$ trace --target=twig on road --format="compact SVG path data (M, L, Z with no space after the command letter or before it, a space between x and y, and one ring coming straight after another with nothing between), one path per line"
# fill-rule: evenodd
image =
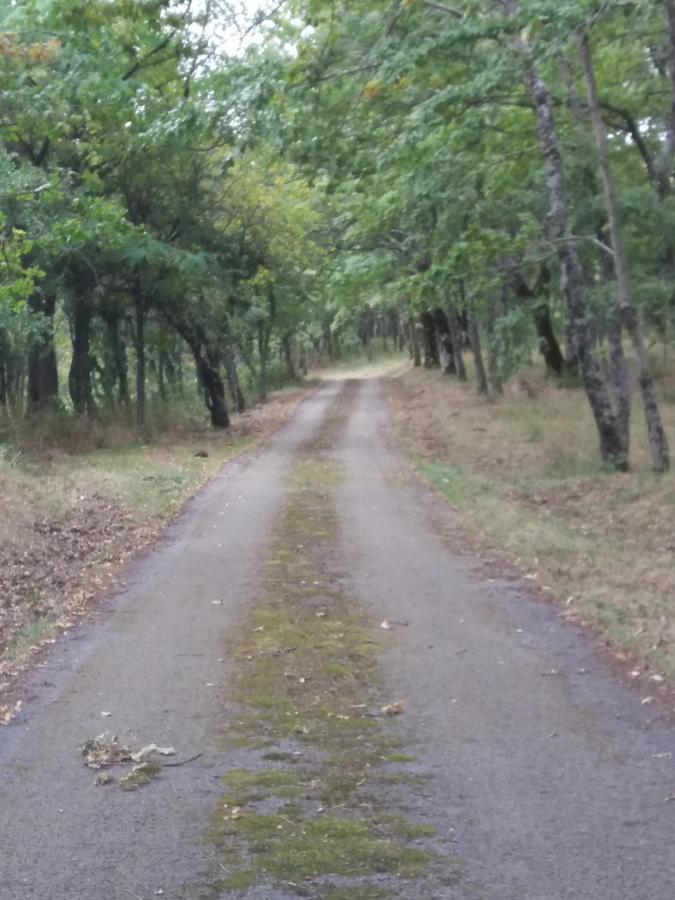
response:
M177 767L185 765L194 761L201 757L204 754L201 752L185 760L177 762L169 763L164 763L161 768L173 767Z

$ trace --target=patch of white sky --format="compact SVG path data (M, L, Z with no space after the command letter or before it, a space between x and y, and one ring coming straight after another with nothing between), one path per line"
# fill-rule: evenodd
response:
M284 12L287 0L192 0L191 5L193 12L197 12L197 19L202 13L205 24L205 31L196 25L195 37L202 39L206 36L213 49L230 56L239 56L249 48L262 45L269 33L275 16Z

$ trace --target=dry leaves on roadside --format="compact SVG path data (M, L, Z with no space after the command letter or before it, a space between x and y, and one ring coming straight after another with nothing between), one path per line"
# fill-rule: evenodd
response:
M18 701L12 705L6 705L0 706L0 726L4 726L9 725L22 708L22 701Z

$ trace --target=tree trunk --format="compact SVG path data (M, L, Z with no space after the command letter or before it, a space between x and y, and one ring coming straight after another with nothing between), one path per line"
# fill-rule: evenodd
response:
M291 380L294 381L297 379L297 374L294 363L290 336L287 335L282 338L282 347L288 373Z
M553 98L532 60L530 51L523 37L519 35L514 39L518 52L526 61L525 81L535 104L540 145L544 163L548 200L550 236L557 245L561 269L561 286L575 344L579 369L598 432L601 460L618 469L625 470L628 466L610 397L595 356L590 325L590 313L584 293L583 276L577 252L568 230L567 213L562 161L559 150L553 112ZM518 13L518 0L501 0L510 15Z
M224 362L227 376L228 386L234 407L238 413L244 412L246 408L246 401L239 380L236 362L234 354L230 348L226 348L224 352Z
M534 309L534 320L536 332L539 340L539 350L544 359L547 372L557 375L561 375L565 367L565 361L553 327L548 303L542 303Z
M68 379L69 391L74 410L79 415L95 415L96 411L93 393L91 374L90 337L91 321L93 310L89 284L77 282L74 289L72 316L72 358Z
M616 413L617 423L626 458L629 459L630 443L630 426L631 402L629 376L622 344L622 329L619 315L614 315L608 331L609 357L612 389Z
M7 384L6 367L4 361L0 355L0 407L5 411L7 404Z
M488 348L488 375L490 386L494 394L503 395L503 388L498 355L496 348L495 336L496 316L495 300L494 295L489 293L487 303L487 322Z
M421 367L421 352L419 334L419 326L416 320L410 320L409 327L410 340L413 362L414 367Z
M477 389L479 394L488 394L489 390L487 377L482 352L480 333L480 327L474 304L472 302L468 311L469 336L475 365L477 380Z
M673 158L675 154L675 0L663 0L666 17L667 31L666 52L666 66L670 83L670 99L669 110L665 120L666 132L666 137L663 148L657 160L657 186L660 199L663 200L670 195L672 188L672 176Z
M210 414L211 423L214 428L223 429L228 428L230 424L225 398L225 392L224 385L217 365L206 349L201 348L194 353L198 379L204 392L205 401Z
M266 334L266 330L262 319L258 324L258 332L257 337L259 364L259 372L258 395L260 401L265 400L267 396L267 376L268 348L269 338Z
M134 306L135 322L136 377L136 423L139 434L144 435L146 430L146 357L145 334L145 323L146 317L145 302L140 282L136 279L132 287L132 294Z
M438 353L438 347L436 339L436 329L433 315L426 310L421 316L422 327L423 331L424 353L424 364L425 368L438 368L440 364Z
M59 386L57 359L54 341L54 316L56 301L56 293L41 293L33 295L29 302L30 308L44 317L45 328L41 337L31 347L29 355L28 386L29 405L32 410L44 409L58 400Z
M305 343L301 341L300 345L299 358L299 365L303 377L307 377L308 372L307 353Z
M668 471L669 465L669 449L658 406L649 359L644 341L640 319L634 302L628 262L622 232L619 205L609 158L606 134L600 111L593 63L588 35L584 34L580 41L580 53L587 87L589 110L595 138L597 157L604 190L617 285L616 302L621 321L631 340L637 360L640 387L647 426L653 469L658 472Z
M166 370L167 354L164 348L160 348L159 351L157 361L157 374L159 395L162 402L166 404L168 401L168 395L166 383Z
M448 321L450 338L452 344L456 373L459 380L463 382L467 381L467 373L463 357L462 342L462 329L456 309L454 305L448 304L446 310L446 316Z

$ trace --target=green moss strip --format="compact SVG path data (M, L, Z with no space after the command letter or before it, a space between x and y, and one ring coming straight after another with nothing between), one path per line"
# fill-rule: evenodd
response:
M269 553L263 594L229 649L237 658L238 680L232 692L225 742L238 762L248 749L251 767L235 767L224 776L223 802L215 815L209 837L223 848L223 861L231 874L218 885L221 891L244 896L252 885L277 885L303 896L351 900L417 895L409 880L426 876L434 856L424 844L436 833L432 825L410 822L388 803L393 792L409 790L414 780L402 764L412 760L389 734L379 707L392 699L382 695L372 623L341 585L332 556L339 540L332 492L342 473L321 453L334 445L324 431L291 471L288 504L277 525ZM328 424L331 431L340 426L334 419Z

